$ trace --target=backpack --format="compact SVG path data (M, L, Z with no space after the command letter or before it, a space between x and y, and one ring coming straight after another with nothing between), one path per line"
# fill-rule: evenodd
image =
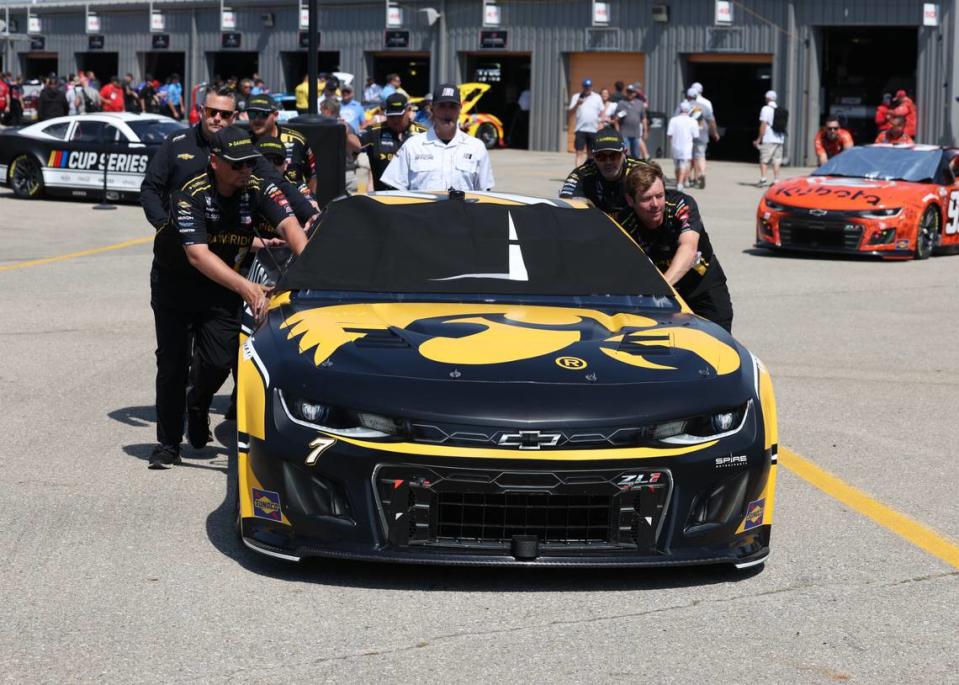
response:
M84 109L85 113L92 113L99 112L101 108L99 103L94 101L87 93L86 88L81 87L80 91L84 102Z
M776 107L774 111L772 127L773 132L781 135L786 133L789 111L781 107Z

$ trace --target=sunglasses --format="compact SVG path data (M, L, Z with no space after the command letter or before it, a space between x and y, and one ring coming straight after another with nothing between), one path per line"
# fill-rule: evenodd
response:
M235 111L231 110L223 110L207 106L204 107L206 117L213 119L218 115L222 119L226 120L230 119L235 115Z
M613 152L607 151L603 152L594 153L594 159L601 162L610 161L614 161L620 158L623 152Z
M239 171L249 169L253 169L256 165L256 161L253 159L249 159L236 162L231 162L230 164L231 168L235 171Z
M257 119L266 119L273 113L268 111L256 110L248 110L248 116L250 120Z
M831 127L826 127L826 130L831 131L838 131L839 129L839 127L838 126L834 127L830 126Z

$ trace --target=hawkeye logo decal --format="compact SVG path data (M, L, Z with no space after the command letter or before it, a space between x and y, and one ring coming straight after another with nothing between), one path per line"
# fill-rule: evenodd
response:
M253 510L254 516L257 517L275 521L282 521L282 516L280 505L280 495L276 492L263 490L256 488L252 488Z
M593 310L529 306L414 303L354 305L315 308L295 313L280 324L290 340L298 339L298 350L302 355L313 349L313 362L319 367L343 346L378 331L408 331L418 351L424 358L441 363L461 365L499 364L536 358L557 353L575 344L594 343L596 350L618 362L647 369L676 370L674 366L657 364L643 357L644 346L661 353L664 346L698 356L720 375L735 372L741 364L736 350L704 332L686 327L659 327L653 319L632 314L609 315ZM559 357L555 362L564 368L585 368L587 361L579 357L565 357L568 361L561 364ZM621 350L625 337L630 350Z
M563 357L559 357L555 359L556 364L562 368L572 370L579 370L587 367L587 362L581 358L565 356Z
M71 169L81 171L102 171L105 164L107 171L135 173L145 173L149 156L140 154L114 153L103 153L84 151L54 151L50 153L47 166L52 168Z

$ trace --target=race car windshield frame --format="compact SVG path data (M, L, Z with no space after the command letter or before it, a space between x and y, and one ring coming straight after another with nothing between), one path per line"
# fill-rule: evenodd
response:
M940 175L943 156L941 149L923 149L867 146L851 148L837 155L812 172L811 176L833 176L887 181L894 180L919 183L931 183Z
M595 295L673 297L673 292L661 274L635 242L604 213L595 209L575 209L547 203L529 204L505 204L454 199L393 204L362 196L351 196L330 204L307 247L277 284L278 290L313 290L407 294L515 296L591 297Z
M535 295L516 296L486 293L461 294L413 293L377 293L350 291L300 290L292 295L292 300L297 302L310 301L320 301L332 303L418 303L505 304L527 306L562 307L572 307L620 313L652 309L679 312L681 308L677 299L671 296L654 296L642 294L630 295L610 295L572 296Z

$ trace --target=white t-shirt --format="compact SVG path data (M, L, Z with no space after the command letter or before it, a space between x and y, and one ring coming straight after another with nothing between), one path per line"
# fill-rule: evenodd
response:
M600 116L604 110L604 104L600 95L592 91L585 99L582 105L577 108L576 105L580 97L581 93L574 94L570 102L569 109L576 111L576 116L575 131L597 132Z
M705 125L701 127L697 142L702 143L708 143L710 139L709 136L710 124L714 121L715 117L711 101L699 95L696 100L696 104L702 112L702 119Z
M426 132L412 136L404 143L382 174L381 182L400 190L434 190L443 191L451 189L466 191L486 191L495 185L487 150L481 141L459 130L448 144L441 142L432 127Z
M775 102L771 102L762 108L760 113L759 120L767 124L761 143L766 144L766 143L783 144L785 135L780 133L776 133L772 128L774 116L774 111L777 106Z
M699 126L698 122L686 114L681 114L671 118L668 124L667 136L671 137L671 155L674 160L688 160L692 158L693 141L699 133Z

